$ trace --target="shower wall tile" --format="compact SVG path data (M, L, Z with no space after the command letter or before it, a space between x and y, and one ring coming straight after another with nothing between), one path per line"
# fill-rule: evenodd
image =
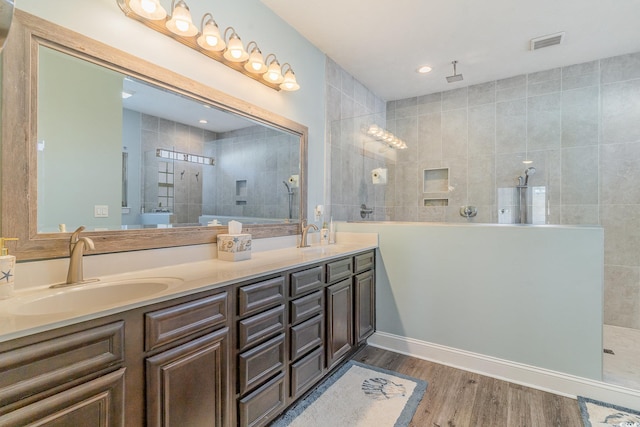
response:
M354 92L355 80L353 76L344 70L342 68L341 73L341 90L343 94L351 98L355 97L354 96Z
M468 89L468 103L469 107L486 104L491 104L495 103L496 99L496 81L470 86Z
M600 152L601 198L601 203L606 204L640 204L640 169L638 166L638 159L640 159L640 142L636 143L600 145Z
M571 90L563 91L562 96L562 132L561 139L563 147L569 147L589 145L594 145L598 144L599 132L599 110L600 100L599 87L594 86Z
M468 121L469 155L472 157L478 155L495 154L496 136L496 105L493 103L478 106L470 107L468 111Z
M326 81L327 85L331 86L340 90L341 86L341 68L335 61L328 57L326 57L326 63L325 67L326 77Z
M640 310L640 268L635 267L613 266L605 266L604 315L604 324L640 329L640 316L637 314Z
M542 150L559 148L561 144L561 95L558 91L550 94L528 98L527 113L527 150Z
M496 103L496 154L520 152L525 151L526 143L527 115L526 109L527 105L526 99L521 99L510 101Z
M468 130L467 109L457 109L459 110L444 111L442 114L442 153L444 159L450 158L467 157L468 143Z
M395 221L401 221L416 222L418 219L417 207L413 206L408 206L406 207L396 207L394 213Z
M446 111L450 110L467 108L468 102L468 90L466 86L462 88L456 89L448 91L442 93L442 111Z
M504 188L515 187L518 182L518 177L523 175L526 168L522 163L525 157L524 152L519 153L515 153L497 154L495 157L495 172L496 188Z
M435 113L440 113L442 110L442 93L439 92L437 93L421 96L417 98L418 108L418 115L430 114Z
M468 203L472 205L495 205L495 187L495 155L477 155L470 157L468 164Z
M141 129L143 130L147 130L157 132L159 131L159 118L155 116L145 114L141 114Z
M562 150L562 186L561 190L562 198L562 204L577 205L598 205L598 146L588 146L584 147L571 148Z
M431 222L445 222L446 208L443 206L434 206L426 207L422 206L418 208L418 221Z
M600 207L600 216L601 224L604 228L605 244L605 265L632 266L636 267L640 265L640 206L616 205L611 205L607 204Z
M561 217L560 224L569 225L591 225L596 226L600 224L599 209L599 205L577 205L561 204Z
M341 99L340 104L341 105L340 112L340 119L355 117L355 103L352 97L347 95L343 92L341 95Z
M518 99L525 98L527 94L527 75L520 75L518 76L512 77L496 81L496 101L499 102L508 101Z
M341 94L340 90L333 86L328 86L326 93L326 107L327 105L326 117L330 127L334 121L340 120L341 112Z
M467 185L469 172L467 158L463 157L464 158L452 158L443 160L443 167L449 168L449 192L448 194L449 206L457 206L458 208L463 205L467 204L468 196L468 192Z
M604 84L629 80L634 79L640 79L640 52L608 58L601 60L601 83Z
M640 101L640 78L619 83L602 85L602 142L605 144L640 141Z
M557 68L548 70L527 74L527 94L529 97L542 95L554 92L559 92L561 88L561 68Z
M440 113L422 115L418 117L418 139L417 143L418 153L418 158L420 162L433 161L441 162L442 158L442 118Z
M563 91L585 87L592 86L598 86L600 81L600 70L599 61L592 61L590 62L572 65L562 68L562 89Z

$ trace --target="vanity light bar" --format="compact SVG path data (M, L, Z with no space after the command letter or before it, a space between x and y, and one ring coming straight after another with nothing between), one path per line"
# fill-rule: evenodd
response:
M211 157L196 155L169 150L163 149L156 149L156 157L165 159L182 161L200 164L214 166L215 164L215 159Z
M184 0L172 0L170 16L164 9L158 0L116 0L119 6L125 15L144 24L151 29L171 37L181 43L275 90L295 91L300 88L291 66L287 63L288 69L280 68L279 63L273 54L267 55L267 60L263 60L262 53L254 41L248 42L246 51L240 38L233 27L227 27L222 33L210 13L203 15L199 30L192 22L190 11ZM273 74L277 64L277 76ZM269 62L269 57L274 58Z
M407 147L406 143L392 133L380 127L375 124L371 124L368 128L364 129L364 132L368 135L392 148L397 149L406 149Z

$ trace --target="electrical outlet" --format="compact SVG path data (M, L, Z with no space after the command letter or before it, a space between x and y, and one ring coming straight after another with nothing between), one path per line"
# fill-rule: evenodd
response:
M94 217L97 218L107 218L109 215L109 210L108 205L95 205L94 208Z

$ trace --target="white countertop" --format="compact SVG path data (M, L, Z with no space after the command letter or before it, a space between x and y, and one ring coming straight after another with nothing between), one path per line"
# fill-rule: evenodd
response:
M149 297L134 298L123 302L90 307L74 307L73 311L41 315L15 314L17 307L26 302L51 295L70 291L73 287L52 289L47 286L17 292L14 297L0 301L0 343L13 339L73 324L203 291L209 290L282 271L349 255L377 247L377 235L363 232L362 238L348 238L340 239L338 244L325 246L313 246L307 249L300 249L293 247L252 253L251 259L237 262L222 261L217 259L172 265L145 270L99 277L100 282L81 285L76 287L88 287L102 283L136 279L149 280L156 278L160 281L167 278L175 278L169 288Z

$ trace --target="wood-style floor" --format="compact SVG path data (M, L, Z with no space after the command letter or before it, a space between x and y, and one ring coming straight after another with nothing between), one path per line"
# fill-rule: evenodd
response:
M577 401L572 399L503 381L373 347L367 346L355 355L354 360L422 379L428 382L427 390L411 422L411 427L542 427L552 426L567 427L583 427Z

